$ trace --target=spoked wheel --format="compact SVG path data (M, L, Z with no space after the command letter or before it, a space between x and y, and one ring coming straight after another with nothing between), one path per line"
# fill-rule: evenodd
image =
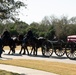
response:
M53 53L53 51L51 43L49 41L45 41L47 42L44 42L42 48L42 52L43 56L45 56L50 57Z
M65 53L65 49L63 48L61 49L55 49L55 54L60 57L64 55Z
M48 57L52 56L53 52L53 50L52 49L48 49L44 48L43 51L43 55Z
M69 59L74 60L76 60L76 50L72 51L73 50L69 48L69 49L66 50L66 55Z

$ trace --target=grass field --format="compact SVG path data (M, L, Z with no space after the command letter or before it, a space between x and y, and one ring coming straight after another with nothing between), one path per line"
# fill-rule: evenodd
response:
M55 62L45 61L37 60L33 60L19 59L16 59L12 60L0 60L0 64L6 64L18 66L30 68L41 70L54 73L61 75L76 75L76 64L71 64L63 63Z

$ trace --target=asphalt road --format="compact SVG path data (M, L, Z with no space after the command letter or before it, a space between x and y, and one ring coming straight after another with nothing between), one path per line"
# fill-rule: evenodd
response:
M16 53L13 55L9 54L8 56L8 50L6 50L5 53L2 54L2 58L0 58L0 59L4 60L17 59L26 59L39 60L51 61L58 62L68 63L72 64L76 64L76 60L71 60L66 57L66 55L62 56L63 57L58 57L57 55L53 53L54 54L50 57L46 57L42 56L41 52L39 51L38 50L38 55L37 56L31 55L26 55L28 54L25 55L19 54L19 50L16 50Z

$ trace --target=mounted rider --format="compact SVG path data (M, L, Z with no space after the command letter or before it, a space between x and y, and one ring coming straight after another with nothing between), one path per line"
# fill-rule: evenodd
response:
M30 29L24 37L23 42L27 41L31 41L30 42L34 40L35 38L33 33Z
M31 39L35 38L34 37L33 33L30 29L27 33L26 37L31 40Z
M10 32L7 30L5 30L2 35L2 39L10 40L11 39Z
M0 40L0 59L3 52L4 52L3 47L3 43L1 37Z

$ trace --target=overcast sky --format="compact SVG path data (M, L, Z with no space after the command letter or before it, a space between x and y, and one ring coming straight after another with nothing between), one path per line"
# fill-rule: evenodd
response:
M58 17L61 17L63 15L70 17L76 16L76 0L26 0L28 1L24 0L26 4L27 3L28 4L27 7L27 9L25 9L21 10L22 14L20 16L21 20L22 20L29 24L35 21L35 22L39 22L46 16L50 16L54 15Z

